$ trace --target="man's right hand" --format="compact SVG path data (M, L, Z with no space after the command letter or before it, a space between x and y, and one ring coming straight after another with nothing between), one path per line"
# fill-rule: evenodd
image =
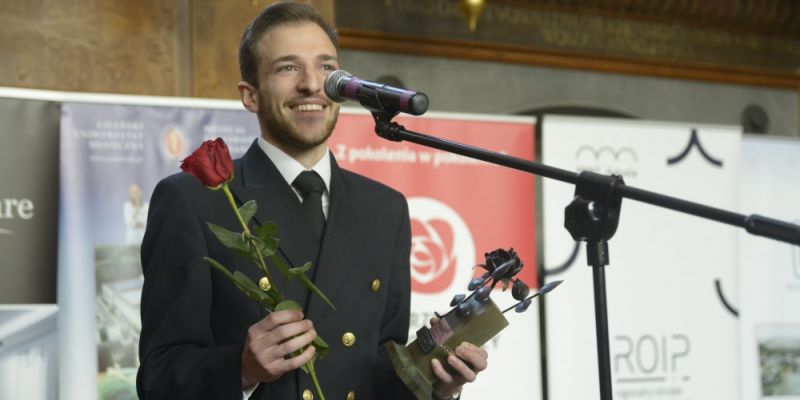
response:
M272 313L260 321L249 327L245 342L242 357L242 388L247 389L260 382L271 382L277 380L285 373L298 368L310 360L314 356L315 350L314 346L309 346L299 355L292 357L293 353L310 344L317 336L311 321L303 319L303 314L296 310L286 310Z

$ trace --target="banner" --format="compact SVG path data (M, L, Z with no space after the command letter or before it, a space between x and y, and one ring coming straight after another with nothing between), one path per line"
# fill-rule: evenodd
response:
M614 398L625 400L653 399L666 400L731 400L739 397L738 374L737 272L737 228L627 199L623 199L619 227L609 243L610 265L605 268L609 330L612 386ZM627 185L729 210L737 210L740 130L732 127L591 118L545 117L543 129L543 163L565 169L622 175ZM549 399L599 399L599 393L592 272L588 266L583 243L579 247L564 228L564 209L573 198L574 186L546 178L543 185L545 280L566 280L546 301L546 350Z
M0 380L0 399L56 399L58 394L57 365L57 331L56 280L57 216L59 103L52 101L26 99L21 91L0 88L0 165L0 273Z
M741 350L741 388L743 400L769 399L794 400L800 399L800 293L800 247L748 234L742 230L739 237L741 314L740 318ZM744 214L758 214L800 225L800 140L747 136L742 141L740 212Z
M165 107L68 103L63 107L61 145L61 192L59 280L60 322L64 325L61 349L69 349L61 360L62 399L102 399L135 398L135 377L138 364L139 306L142 278L138 252L151 192L159 179L178 171L178 162L205 139L221 136L229 144L234 157L240 156L259 134L257 119L237 102L228 102L229 109ZM411 331L415 332L436 311L446 311L454 293L465 293L474 266L483 261L483 253L498 248L514 247L529 266L521 278L535 288L534 183L532 176L441 152L382 141L373 134L373 122L366 114L343 111L330 145L342 167L366 174L400 190L409 200L414 240ZM529 393L529 399L540 398L538 363L538 319L535 306L523 315L508 315L512 325L490 346L492 368L464 394L466 399L495 395ZM397 120L411 129L418 129L451 139L529 159L533 157L533 119L498 119L484 116L436 115L429 117ZM501 305L511 303L510 293L498 293L493 297ZM519 368L520 363L529 363L533 368Z
M11 98L0 98L0 149L0 242L0 275L7 278L0 279L0 304L39 304L56 302L56 259L57 237L58 150L59 106L56 102Z
M484 262L484 253L500 248L514 248L526 266L518 276L534 289L536 285L535 218L534 177L528 174L408 142L395 143L378 137L374 132L374 121L368 113L341 118L331 141L331 148L341 166L383 182L404 193L408 200L412 225L412 307L409 340L415 340L415 331L428 323L434 312L445 313L455 293L468 294L467 285L476 272L473 267ZM541 398L539 360L538 307L532 306L523 314L505 313L511 325L485 346L490 355L490 366L462 395L463 399L509 398L536 399ZM534 158L534 120L530 118L503 118L457 114L429 113L423 117L400 117L395 120L409 130L529 160ZM514 303L510 293L496 290L492 297L501 310Z
M143 280L139 255L139 246L144 232L149 198L156 183L162 178L179 171L179 162L205 139L221 137L227 142L234 157L240 157L260 131L255 115L239 110L66 103L62 106L61 129L61 181L59 235L59 313L61 355L60 362L61 399L136 399L135 378L138 365L138 341L141 328L139 305Z

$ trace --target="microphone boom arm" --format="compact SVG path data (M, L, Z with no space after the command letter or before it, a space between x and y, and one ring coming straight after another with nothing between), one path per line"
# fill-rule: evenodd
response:
M614 185L613 192L626 198L688 214L743 228L749 233L800 246L800 226L755 214L745 215L626 185L623 183ZM408 130L390 119L395 116L372 112L376 124L375 131L378 136L395 142L406 141L498 165L576 185L579 181L580 174L532 161L514 157Z

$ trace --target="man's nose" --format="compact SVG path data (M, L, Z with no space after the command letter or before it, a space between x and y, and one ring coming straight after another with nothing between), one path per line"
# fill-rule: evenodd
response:
M319 71L307 69L303 71L298 84L298 88L302 91L312 94L320 91L324 84L325 75L319 72Z

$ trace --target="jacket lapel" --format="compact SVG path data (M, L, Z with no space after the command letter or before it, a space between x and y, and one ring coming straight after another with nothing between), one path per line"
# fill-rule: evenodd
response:
M314 239L315 235L309 225L305 223L299 199L271 161L255 141L242 158L236 171L240 175L229 185L238 202L242 204L252 199L256 200L258 209L250 225L256 226L272 221L278 226L279 250L289 268L298 267L309 261L317 261L308 259L309 255L318 253L318 245ZM307 291L297 279L286 284L283 274L267 262L275 285L283 290L285 297L296 301L305 307Z
M332 302L336 307L336 296L339 289L346 286L345 281L352 278L351 273L359 251L357 247L358 239L368 227L367 220L363 217L369 213L362 205L353 203L358 199L353 194L352 188L348 187L342 172L335 160L331 156L331 170L330 207L315 279L315 284ZM309 318L313 320L319 320L324 313L331 310L329 306L316 296L311 296L308 309Z

